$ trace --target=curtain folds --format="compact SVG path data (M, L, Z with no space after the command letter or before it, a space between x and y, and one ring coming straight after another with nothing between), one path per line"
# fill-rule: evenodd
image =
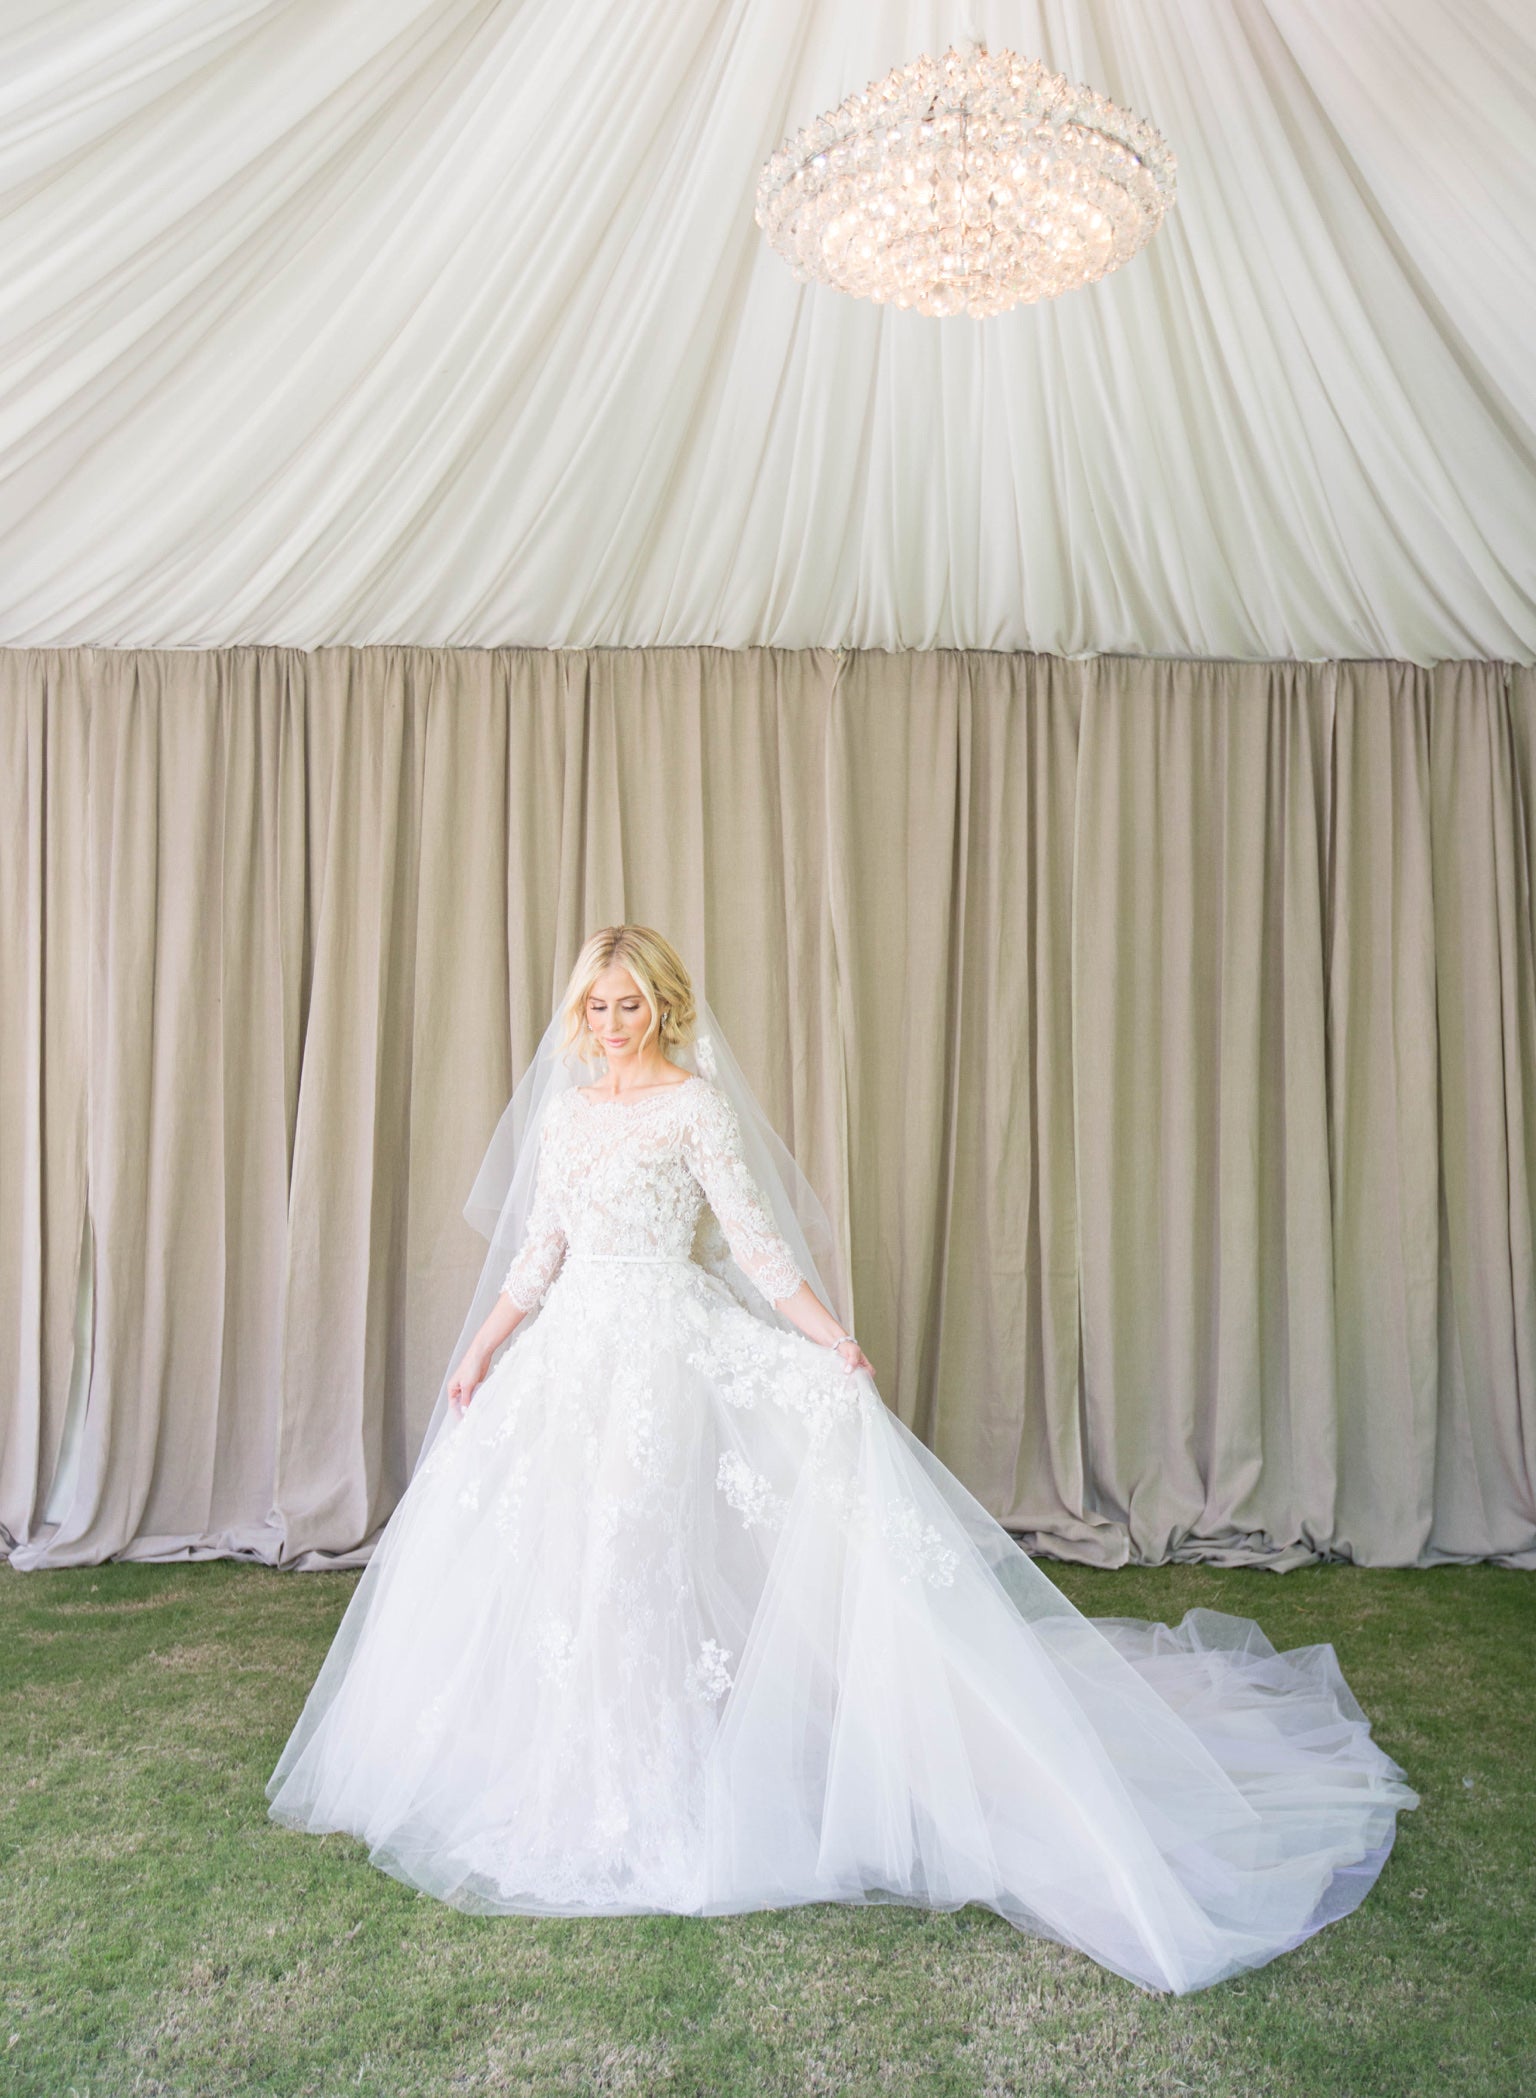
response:
M585 931L622 915L660 923L692 959L775 1119L827 1199L849 1250L858 1326L891 1404L1031 1547L1104 1563L1189 1557L1286 1566L1326 1553L1383 1565L1483 1557L1536 1566L1536 672L1492 663L1220 663L943 652L375 650L0 651L0 778L13 821L0 840L0 1398L0 1520L19 1566L227 1551L300 1566L359 1555L395 1505L484 1249L459 1212L488 1135Z

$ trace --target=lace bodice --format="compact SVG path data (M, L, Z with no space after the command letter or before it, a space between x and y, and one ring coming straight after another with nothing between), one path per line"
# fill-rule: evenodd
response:
M736 1263L771 1302L792 1295L804 1278L747 1166L735 1111L723 1093L698 1075L630 1101L600 1098L577 1086L552 1101L541 1132L536 1184L525 1241L511 1263L502 1291L525 1313L541 1301L568 1253L629 1258L690 1257L704 1204L713 1212Z

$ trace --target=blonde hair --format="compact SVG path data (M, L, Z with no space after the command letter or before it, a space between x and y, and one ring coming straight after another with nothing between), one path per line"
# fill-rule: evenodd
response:
M600 1054L586 1022L586 1004L594 982L607 968L624 967L634 979L650 1011L650 1022L641 1045L657 1035L663 1053L692 1039L696 1018L695 1000L688 972L677 952L663 936L646 926L624 924L600 929L589 937L577 958L564 995L565 1030L562 1050L578 1046L584 1058Z

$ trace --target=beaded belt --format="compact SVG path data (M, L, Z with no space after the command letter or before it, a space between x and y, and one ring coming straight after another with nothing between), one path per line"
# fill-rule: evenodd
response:
M567 1260L584 1262L682 1265L691 1266L696 1265L690 1256L653 1254L597 1253L571 1250L567 1255Z

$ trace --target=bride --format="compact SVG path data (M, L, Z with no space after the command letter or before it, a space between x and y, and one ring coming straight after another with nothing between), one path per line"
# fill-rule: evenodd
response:
M821 1208L766 1124L675 950L650 929L625 924L588 940L542 1048L502 1120L467 1211L493 1240L472 1319L501 1284L444 1388L415 1474L368 1565L268 1787L272 1817L297 1829L352 1831L384 1870L467 1910L553 1914L722 1913L819 1901L985 1904L1152 1990L1188 1992L1265 1962L1357 1905L1379 1873L1412 1790L1377 1745L1326 1644L1278 1655L1249 1620L1195 1610L1177 1627L1084 1618L881 1401L860 1343L832 1315L815 1257L828 1242Z

